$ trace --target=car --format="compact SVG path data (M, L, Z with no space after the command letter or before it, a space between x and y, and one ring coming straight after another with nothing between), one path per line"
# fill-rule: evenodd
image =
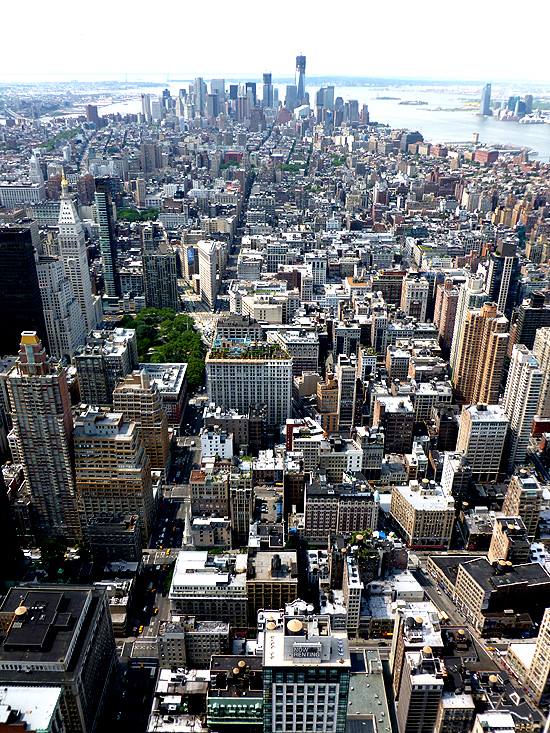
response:
M157 572L160 571L161 567L162 566L158 565L155 568L155 569Z
M169 547L166 551L166 554L167 556L170 555L170 549Z
M494 652L496 650L495 647L489 647L489 645L486 649L488 650L486 651Z
M155 593L157 589L155 588L154 587L151 591L152 594L156 594Z
M153 615L157 615L159 610L158 607L155 607L153 611Z
M135 626L133 629L133 635L137 635L138 631L138 626Z
M179 479L181 475L181 471L178 471L176 474L175 478L178 479Z
M140 625L138 630L138 634L141 634L143 632L144 626L142 625Z

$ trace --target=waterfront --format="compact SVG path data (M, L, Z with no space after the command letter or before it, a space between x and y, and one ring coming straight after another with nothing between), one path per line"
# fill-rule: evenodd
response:
M480 143L487 145L506 145L530 148L538 152L535 158L543 162L550 161L550 124L532 125L521 125L516 122L505 122L495 118L478 116L475 112L479 98L479 90L475 88L444 88L440 90L412 85L407 87L335 87L335 96L341 96L344 100L357 99L360 107L364 104L368 104L371 121L387 124L391 127L418 130L426 140L434 143L471 142L473 133L478 133ZM136 90L134 99L109 105L101 108L101 114L119 114L138 113L141 109L140 92ZM173 95L177 95L179 89L186 87L189 82L180 82L176 85L172 83L154 88L143 89L148 94L160 94L167 86ZM428 104L416 106L399 103L405 101L422 101ZM312 102L318 88L307 86ZM279 89L280 100L284 100L284 85L276 85ZM468 101L474 108L465 108ZM258 85L259 94L262 86Z

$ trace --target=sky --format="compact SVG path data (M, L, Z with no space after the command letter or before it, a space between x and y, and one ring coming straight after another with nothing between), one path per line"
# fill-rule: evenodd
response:
M324 0L274 3L262 3L257 0L206 0L165 0L161 4L95 0L88 4L58 0L53 4L38 0L27 0L22 16L20 4L9 1L2 9L2 29L0 33L0 79L94 78L164 76L188 78L196 75L240 78L269 71L275 76L293 76L296 54L306 54L308 76L344 75L348 76L399 77L481 81L550 81L545 27L550 19L550 7L542 0L525 0L521 4L521 26L517 26L519 3L507 0L463 0L459 2L394 0L390 2L355 0L341 3Z

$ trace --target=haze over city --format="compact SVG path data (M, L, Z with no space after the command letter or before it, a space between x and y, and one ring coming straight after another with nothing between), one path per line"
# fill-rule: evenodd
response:
M91 8L61 0L54 7L32 0L25 26L21 27L21 7L12 2L4 5L0 78L77 78L81 75L97 78L128 74L194 75L236 77L269 71L276 75L290 76L289 60L297 53L307 54L310 73L317 75L369 76L473 80L510 80L543 81L549 78L544 18L548 11L539 0L521 3L521 29L516 29L512 20L520 6L510 0L499 4L466 0L458 5L429 0L417 6L401 0L389 4L354 2L343 5L308 2L265 7L249 0L233 4L217 0L204 4L171 2L145 7L99 0Z

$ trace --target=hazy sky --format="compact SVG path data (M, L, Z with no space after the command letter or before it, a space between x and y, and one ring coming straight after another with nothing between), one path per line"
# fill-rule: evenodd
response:
M195 2L188 0L143 3L100 0L84 3L59 0L54 3L33 0L21 6L14 2L3 2L0 38L0 79L36 74L37 79L62 74L74 79L87 74L101 79L113 74L147 74L240 76L272 71L274 75L292 76L297 53L307 55L307 75L401 76L488 81L507 80L550 81L545 27L550 17L550 8L541 0L526 0L520 4L509 0L464 0L460 2L425 1L417 4L409 0L332 2L326 0L267 3L256 0Z

